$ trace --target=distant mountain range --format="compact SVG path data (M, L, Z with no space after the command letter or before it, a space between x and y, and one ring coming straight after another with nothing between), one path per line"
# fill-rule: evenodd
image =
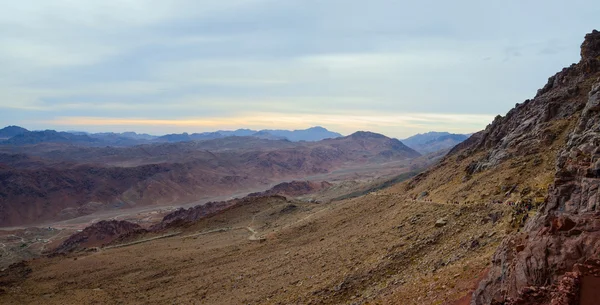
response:
M60 143L85 144L93 146L131 146L159 142L167 142L171 143L217 139L234 136L241 137L254 137L262 139L275 140L283 140L295 142L305 141L310 142L331 138L337 138L343 136L339 133L330 131L322 127L314 127L303 130L260 130L240 129L233 131L227 131L223 130L214 132L170 134L162 136L155 136L147 134L140 134L133 132L114 133L110 132L100 133L89 133L77 131L63 132L58 132L53 130L35 131L30 131L24 128L16 126L8 126L0 130L0 139L3 140L0 144L17 145L28 145L42 143Z
M27 131L16 135L2 142L2 144L17 145L21 145L36 144L45 142L58 143L86 143L86 144L98 142L100 141L87 135L82 135L74 134L66 132L59 132L52 130L46 130L42 131Z
M340 133L330 131L322 127L317 126L302 130L289 130L267 129L263 130L239 129L231 131L227 130L221 130L213 132L169 134L161 136L132 132L115 133L113 132L91 133L76 131L61 132L53 130L33 131L17 126L8 126L0 130L0 145L30 145L44 143L64 143L88 146L107 146L124 147L156 143L171 143L212 140L230 137L251 137L266 140L271 140L295 142L312 142L343 137ZM449 149L466 140L471 135L453 134L446 132L429 132L415 135L398 142L422 154L426 154Z
M282 181L332 173L337 170L401 161L408 163L421 155L397 140L372 132L357 132L349 136L317 141L275 141L253 137L232 136L210 140L169 143L159 142L135 146L121 147L94 145L0 145L0 226L12 226L30 224L37 222L72 218L92 213L98 210L148 205L193 202L204 196L221 196L264 187ZM51 131L37 131L19 134L4 143L28 143L48 141L81 143L100 141L90 135Z
M322 127L317 126L302 130L261 130L259 131L247 129L240 129L233 131L222 131L210 132L187 134L189 133L175 134L171 134L159 137L156 140L160 142L178 142L200 140L215 139L233 136L249 136L263 139L278 140L286 140L294 142L305 141L313 142L331 138L337 138L343 136L339 133L330 131Z
M469 138L470 134L454 134L446 132L430 132L422 134L418 134L405 139L401 140L404 144L422 154L426 154L446 149L449 149L464 141Z

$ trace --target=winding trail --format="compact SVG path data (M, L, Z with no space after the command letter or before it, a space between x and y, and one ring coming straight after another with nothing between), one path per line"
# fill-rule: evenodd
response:
M210 230L192 234L184 236L181 237L181 239L187 238L204 235L210 234L212 233L225 232L235 230L244 229L246 228L240 227L226 227L222 228L218 228Z
M252 219L249 225L245 227L227 227L217 228L188 235L183 236L179 237L182 239L205 235L215 233L219 233L231 231L236 230L246 230L252 234L248 238L248 240L255 241L264 241L265 237L260 235L260 233L252 227L254 224L256 216L261 213L259 213L252 216ZM176 236L181 234L183 232L177 232L159 236L117 245L107 246L101 249L108 249L124 247L151 241L159 239L171 237ZM324 211L332 209L328 206L319 210L300 219L284 226L279 229L272 231L277 232L295 225L308 219Z
M254 241L257 240L264 240L264 237L259 237L256 235L260 234L255 230L250 227L246 227L247 230L253 234L247 239Z
M135 241L123 244L121 244L110 246L103 247L102 249L108 249L124 247L128 246L147 242L155 240L160 239L171 237L181 234L183 232L173 232L175 233L171 233L163 235L145 239Z

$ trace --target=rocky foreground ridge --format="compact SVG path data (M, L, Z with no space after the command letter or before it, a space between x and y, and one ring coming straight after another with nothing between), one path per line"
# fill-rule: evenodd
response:
M536 216L528 221L523 231L512 235L502 243L493 258L492 266L486 279L482 281L474 294L472 304L592 304L597 296L593 292L599 285L600 231L600 33L595 30L586 36L581 48L581 60L553 76L533 100L529 100L511 110L505 118L497 118L483 133L472 139L469 149L475 150L481 147L494 148L481 162L474 163L469 170L475 172L495 165L506 156L500 148L514 145L517 152L530 149L525 146L528 136L535 136L538 142L552 141L553 134L536 134L514 131L531 129L547 122L548 117L559 117L576 123L569 125L565 146L557 153L554 180L549 189L548 196Z
M139 234L147 231L137 224L126 221L108 220L110 221L102 220L71 236L62 243L58 248L54 250L54 253L65 253L73 251L77 249L85 248L100 247L109 244L118 238L128 235Z

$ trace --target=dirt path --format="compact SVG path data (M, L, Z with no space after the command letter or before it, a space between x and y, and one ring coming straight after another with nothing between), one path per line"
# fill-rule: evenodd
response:
M180 237L183 239L193 237L210 234L212 233L225 232L235 230L246 229L243 227L226 227L222 228L219 228L192 234Z
M257 236L259 233L255 230L250 227L246 227L247 230L253 234L247 239L252 240L262 240L265 238L263 237L257 237Z
M68 230L59 230L58 233L50 237L44 241L42 242L44 243L41 248L40 252L44 252L47 245L51 243L53 240L54 239L58 237L62 234L66 232ZM73 232L68 232L71 233Z
M18 238L20 239L22 243L26 243L26 241L23 237L12 234L7 236L15 236L13 237Z
M155 240L160 239L171 237L181 234L183 232L173 232L175 233L171 233L155 237L139 240L128 243L109 246L104 247L103 249L106 249L119 248L133 245L147 242Z

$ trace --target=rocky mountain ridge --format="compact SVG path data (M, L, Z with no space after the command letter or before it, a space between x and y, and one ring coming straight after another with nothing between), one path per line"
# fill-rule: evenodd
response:
M529 119L530 123L551 116L574 117L576 124L570 128L566 144L560 151L556 159L556 172L547 199L536 216L527 222L523 232L514 235L504 241L494 256L492 267L486 280L482 281L474 296L473 304L505 303L514 304L533 304L532 291L537 291L537 299L553 304L591 304L589 297L582 293L583 287L597 284L598 257L600 253L600 136L598 132L600 125L600 32L594 31L586 36L581 48L581 61L565 69L549 79L548 84L539 91L535 99L524 104L538 104L545 105L543 115ZM570 284L570 293L565 294L560 288L565 282ZM495 129L500 131L505 123L498 121ZM516 117L523 111L518 107L512 112ZM489 161L497 160L498 155L491 154ZM514 138L504 134L505 142ZM482 140L480 145L485 145L490 141ZM501 131L496 136L504 135Z
M80 249L97 247L101 247L109 244L118 238L122 238L128 235L139 234L143 233L147 231L138 225L130 222L124 221L111 220L109 221L103 220L94 224L71 236L60 245L60 246L53 250L54 253L65 253Z
M593 273L594 259L600 251L596 229L598 220L596 205L598 201L596 170L598 144L596 114L598 88L600 84L600 32L594 31L586 36L581 48L581 60L549 78L545 86L533 98L517 104L504 116L498 116L487 127L456 146L434 167L418 175L409 182L393 187L395 192L404 193L414 200L466 204L486 203L493 205L502 204L514 207L511 223L512 230L520 231L503 242L494 256L487 278L481 282L472 299L472 304L553 304L578 304L558 301L560 295L566 295L566 282L578 282L572 287L576 293L586 285L586 277ZM534 303L533 298L544 299L548 302ZM577 273L576 268L593 271Z

